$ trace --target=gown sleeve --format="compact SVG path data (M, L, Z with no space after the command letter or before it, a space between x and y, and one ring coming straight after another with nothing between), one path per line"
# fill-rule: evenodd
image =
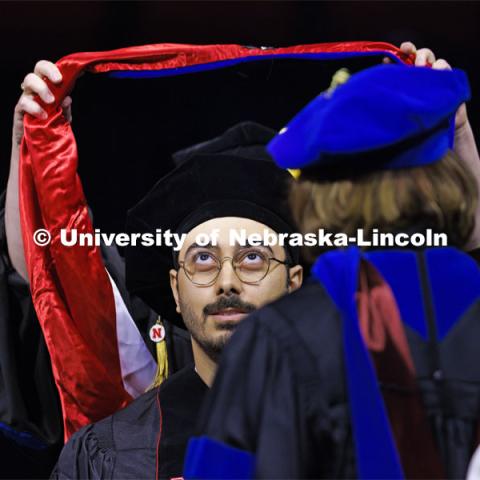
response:
M74 434L63 448L57 463L51 475L51 479L65 480L74 479L105 480L113 478L113 473L115 458L115 453L113 449L103 445L101 440L95 430L96 426L95 424L83 428Z

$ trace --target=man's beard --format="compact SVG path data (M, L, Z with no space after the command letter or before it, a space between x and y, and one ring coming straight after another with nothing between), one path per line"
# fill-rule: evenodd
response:
M209 338L206 329L207 316L228 308L240 309L248 313L254 311L257 307L252 304L244 302L236 295L224 296L220 297L217 301L204 307L200 319L193 311L187 303L182 301L181 294L179 300L183 320L192 337L212 361L218 363L219 358L226 344L230 338L237 324L226 323L215 326L215 331L224 330L224 333L215 336L215 338Z

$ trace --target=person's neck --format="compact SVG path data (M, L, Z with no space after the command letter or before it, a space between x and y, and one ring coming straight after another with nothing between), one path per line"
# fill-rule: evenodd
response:
M217 363L211 359L194 339L192 339L192 346L195 368L197 373L205 384L210 388L213 382L216 373L217 367Z

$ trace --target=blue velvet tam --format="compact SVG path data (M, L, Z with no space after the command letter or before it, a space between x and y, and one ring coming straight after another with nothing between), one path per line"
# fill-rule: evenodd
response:
M267 149L280 167L292 169L308 169L320 174L331 171L362 172L370 170L391 169L421 166L440 160L453 145L455 112L461 104L470 98L470 90L466 73L460 70L442 71L424 67L412 67L400 65L382 65L370 68L351 76L349 80L332 91L327 91L318 96L296 115L289 123L268 145Z

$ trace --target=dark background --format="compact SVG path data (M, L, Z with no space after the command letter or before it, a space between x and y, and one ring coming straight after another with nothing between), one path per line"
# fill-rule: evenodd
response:
M479 80L478 49L480 42L480 3L476 2L185 2L0 2L1 81L0 86L0 189L6 186L9 162L12 112L20 92L19 84L39 59L55 60L72 52L105 50L129 46L163 42L203 44L222 43L262 46L286 46L298 44L354 40L386 41L399 45L402 41L411 40L419 47L428 46L440 57L468 72L474 97L468 109L475 132L480 126L479 101L476 94ZM282 61L250 65L214 72L171 78L142 80L114 79L101 75L86 75L78 82L73 95L74 129L79 146L81 178L98 226L109 232L122 230L126 210L142 197L160 176L173 166L169 157L173 151L218 134L239 120L253 119L279 128L312 97L328 86L329 78L339 65L331 63L327 66L301 61Z

